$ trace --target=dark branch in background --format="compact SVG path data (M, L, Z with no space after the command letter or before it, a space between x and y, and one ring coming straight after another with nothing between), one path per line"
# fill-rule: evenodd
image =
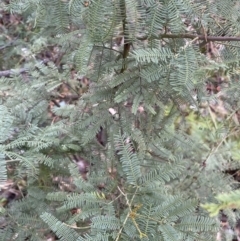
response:
M16 75L19 75L25 73L29 71L27 68L20 68L18 69L12 69L8 70L0 71L0 77L8 77ZM49 60L48 59L44 59L43 61L42 59L40 63L45 64L49 62Z
M28 71L26 68L22 68L18 69L14 69L2 71L0 71L0 77L7 77L20 74L24 73Z
M204 40L208 42L211 41L240 41L240 37L221 36L211 36L188 34L160 34L159 36L153 37L149 37L148 39L148 36L139 37L136 39L140 40L155 39L172 38L172 39L177 38L186 38L193 39L198 38L200 40Z
M155 37L151 37L148 39L154 39L173 38L171 39L180 38L185 38L194 39L198 38L199 40L203 40L208 42L211 41L217 41L221 42L226 41L232 42L230 41L240 41L240 37L220 36L206 36L202 35L186 34L160 34L159 36ZM12 75L15 75L24 73L28 71L28 70L24 68L19 68L21 69L14 69L10 70L0 71L0 77L8 77ZM131 43L124 43L123 59L127 58L130 48ZM139 37L136 39L141 40L146 40L149 38L146 36L142 37ZM125 27L125 20L123 17L123 27ZM123 67L121 72L124 72L124 67ZM124 63L123 66L125 66L126 67Z
M120 72L121 73L122 73L127 69L126 62L125 62L130 50L131 44L129 40L129 34L127 28L127 20L126 22L127 17L127 13L125 0L121 0L120 4L122 20L123 33L124 37L123 50L122 56L123 62L122 68Z

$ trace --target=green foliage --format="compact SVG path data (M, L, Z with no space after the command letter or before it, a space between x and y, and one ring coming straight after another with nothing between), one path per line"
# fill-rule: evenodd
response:
M216 216L221 210L230 209L239 209L240 205L239 200L239 190L237 190L230 193L220 194L216 196L217 201L219 202L218 204L212 203L207 203L201 206L204 208L209 212L211 216Z
M202 204L214 215L221 209L238 208L238 191L216 197L220 204L212 204L215 196L222 192L231 192L240 187L228 173L239 169L239 42L225 41L225 36L239 36L239 4L231 0L211 1L181 1L175 0L165 1L141 0L89 1L76 0L64 1L57 0L51 1L40 0L23 1L13 0L0 2L0 13L3 17L0 27L4 29L4 35L0 37L0 188L10 178L14 184L16 200L8 200L7 204L1 200L1 223L0 240L47 240L48 235L55 234L59 240L93 241L102 240L164 240L214 240L220 223L209 217ZM237 215L230 213L229 218L236 219ZM5 198L3 190L0 194Z

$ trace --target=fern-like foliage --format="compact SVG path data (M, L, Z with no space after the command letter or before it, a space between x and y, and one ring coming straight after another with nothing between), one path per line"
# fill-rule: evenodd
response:
M167 190L163 187L172 180L177 178L183 172L183 167L177 166L175 171L172 169L168 171L169 166L161 167L165 170L153 171L146 171L143 165L145 161L140 161L133 152L131 147L124 136L116 135L115 142L122 165L122 178L126 179L124 187L116 186L116 191L119 196L115 199L111 201L107 196L108 190L112 186L109 182L105 182L105 191L96 193L85 193L63 196L64 202L63 206L57 210L61 213L74 208L79 208L80 213L75 215L74 222L84 222L86 227L82 226L82 229L89 229L90 235L102 234L104 238L111 237L118 240L126 240L132 238L139 240L143 238L147 240L162 240L174 240L178 236L180 241L186 239L195 240L197 236L199 240L205 240L207 230L212 231L216 228L216 224L214 220L195 215L197 200L186 200L183 196L168 194ZM50 215L46 213L42 215L43 220L47 223L53 231L58 232L59 237L66 237L68 231L73 219L62 223ZM53 193L48 195L50 200L60 201L60 193ZM127 208L123 211L119 210L117 215L115 208L119 205L119 198ZM68 235L74 235L75 231ZM91 225L86 225L90 221ZM78 240L88 240L83 238Z
M18 200L0 203L3 222L0 240L44 240L52 232L61 240L113 240L117 241L124 240L214 240L219 224L217 220L209 217L200 204L213 202L214 197L221 192L229 192L240 187L228 173L239 168L239 37L239 3L229 0L212 1L208 0L184 1L125 0L103 1L62 0L40 1L13 0L0 3L1 16L14 15L22 34L8 36L7 28L3 28L5 32L0 38L0 97L0 188L9 177L13 184L14 194ZM214 206L214 211L227 207L236 202L236 196L230 196L223 205ZM232 220L236 220L237 215L231 213ZM3 201L6 192L2 190ZM8 46L10 38L13 42Z

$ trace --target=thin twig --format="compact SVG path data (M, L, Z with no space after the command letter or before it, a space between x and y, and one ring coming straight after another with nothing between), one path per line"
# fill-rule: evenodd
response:
M91 226L79 227L74 226L66 224L67 223L63 223L64 225L71 228L76 229L82 230L83 229L87 229L91 228Z
M125 226L128 219L129 219L130 215L132 212L132 211L131 207L137 192L138 188L135 191L135 192L130 201L129 200L127 196L127 194L126 194L121 190L119 186L117 187L121 194L125 197L126 201L127 204L130 211L128 213L124 221L123 222L122 226L118 233L116 238L115 241L118 241L120 238L122 232Z
M208 36L193 34L160 34L160 35L156 37L150 36L152 37L145 36L141 37L137 37L138 40L156 39L171 38L173 39L178 38L186 38L193 39L198 38L200 40L207 40L207 42L212 41L221 41L219 42L226 41L240 41L240 37L224 36Z
M117 50L113 48L107 47L103 45L104 46L94 45L94 47L107 49L113 51L114 51L122 55L122 52Z

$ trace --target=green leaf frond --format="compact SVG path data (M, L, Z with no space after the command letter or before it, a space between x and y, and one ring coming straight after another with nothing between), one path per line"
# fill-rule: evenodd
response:
M115 138L115 142L116 148L119 148L120 150L119 154L122 165L123 171L127 177L128 182L133 185L137 185L138 181L138 180L141 176L140 164L136 154L134 152L133 154L133 149L130 143L127 143L127 137L125 136L116 136Z
M59 220L52 215L52 214L45 212L40 216L43 221L48 224L48 225L51 229L52 230L62 239L59 240L63 240L76 241L79 236L77 232L75 232L75 230Z
M33 1L35 0L27 1L23 1L19 0L19 1L10 2L10 4L6 6L6 10L7 9L11 10L11 12L16 13L21 13L27 11L29 9L36 7L36 5L40 4L40 1Z
M87 19L87 23L88 33L92 40L93 39L95 43L100 43L110 39L110 38L114 36L116 30L116 26L118 25L121 20L121 16L117 10L120 6L119 1L109 1L107 2L103 0L97 0L92 3L89 7Z
M94 229L99 230L97 229L102 229L107 231L108 230L116 230L120 229L120 223L118 219L114 217L101 216L97 216L93 218L92 219L92 223L91 228Z
M176 228L183 231L190 231L192 232L204 230L213 230L213 227L216 231L217 230L216 223L215 221L209 218L203 217L196 217L192 216L194 217L184 217L181 222L182 223L176 224Z
M6 106L0 105L0 125L2 129L0 136L0 142L1 144L5 142L10 136L14 131L13 128L13 117L10 112Z
M81 208L85 207L87 209L88 207L95 208L99 207L101 205L107 204L106 200L103 199L98 196L98 194L93 192L93 193L80 194L76 193L69 195L68 196L63 206L58 209L59 212L66 210L69 210L75 207L79 207Z
M1 191L2 187L5 183L7 179L7 172L6 165L5 156L2 154L0 154L0 189Z
M173 57L173 54L171 50L171 49L163 47L164 48L149 48L136 50L133 52L133 56L138 62L145 63L143 62L150 63L154 63L158 64L159 63L163 65L164 64L169 63L169 59L170 61Z
M175 178L179 176L184 169L184 167L183 166L174 164L175 165L171 165L167 164L169 165L162 165L156 169L150 171L146 174L141 177L140 181L139 181L141 186L146 187L151 187L156 186L160 184L164 184L165 182L169 182L170 180Z
M104 127L106 122L110 119L109 115L106 115L102 117L102 118L95 121L88 126L88 128L84 133L82 139L82 141L84 145L88 143L90 141L95 138L98 132L100 131L101 127Z
M79 170L77 165L72 163L69 166L69 170L72 177L73 177L73 182L75 186L76 184L77 189L87 193L89 192L91 193L95 191L95 187L93 183L86 182L80 175L79 177Z
M83 24L84 20L84 15L86 15L87 8L85 7L83 2L78 0L70 0L68 3L68 10L71 20L74 24L75 25L80 27Z
M157 3L151 3L147 10L147 23L149 27L150 25L148 32L148 37L151 38L151 36L156 36L160 33L159 32L163 30L164 26L166 23L166 17L167 15L165 11L163 11L165 5L159 2Z
M90 39L86 38L82 40L81 44L76 52L74 56L77 69L80 75L84 75L87 73L89 62L90 57L92 50L92 45Z
M143 8L141 6L137 1L126 0L125 3L125 9L122 11L125 13L126 19L125 18L126 23L126 27L127 41L130 41L135 39L136 37L137 36L142 33L142 29L145 25L146 14L146 10Z

